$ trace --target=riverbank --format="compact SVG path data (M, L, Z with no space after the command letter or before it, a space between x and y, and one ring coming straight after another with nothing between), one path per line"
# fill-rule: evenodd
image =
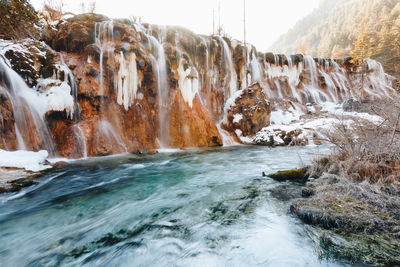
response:
M338 124L329 131L325 132L324 139L335 145L331 154L315 160L308 170L303 188L293 195L279 192L275 194L290 200L290 211L303 222L313 226L310 230L320 245L322 258L343 258L355 263L359 262L376 266L400 266L400 160L400 141L398 127L398 99L387 99L384 103L371 106L370 110L380 117L380 123L372 124L357 120L350 124L346 123Z

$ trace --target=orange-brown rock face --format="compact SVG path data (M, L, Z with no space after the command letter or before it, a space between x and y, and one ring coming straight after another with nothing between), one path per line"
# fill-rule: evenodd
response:
M1 137L0 149L13 150L17 149L17 141L15 129L15 123L12 111L12 107L10 101L6 93L0 91L0 139Z
M240 130L241 135L245 137L255 135L260 130L270 124L271 105L267 100L265 94L259 84L255 84L247 89L246 89L235 99L233 104L231 104L226 114L226 120L224 123L224 128L233 132Z
M123 22L113 22L110 33L104 28L110 25L96 24L97 16L88 22L86 18L76 18L67 23L60 25L60 30L53 41L53 45L62 49L65 62L73 72L78 85L77 100L79 107L79 118L68 119L65 112L49 112L46 117L59 155L67 157L97 156L127 152L135 153L144 150L154 149L162 145L170 147L198 147L222 145L221 138L215 123L207 109L203 106L198 95L194 98L192 108L188 105L182 97L178 84L179 76L177 72L179 61L178 53L174 46L165 43L166 64L168 76L165 90L168 90L164 100L168 103L168 108L161 110L166 116L160 116L160 97L157 85L157 72L159 67L153 63L157 54L152 54L151 40L143 32L136 32L135 28ZM128 106L118 103L118 98L128 90L123 83L131 78L137 80L137 89ZM167 118L167 144L160 144L160 118ZM136 73L131 70L131 62L126 73L119 74L133 53L135 57ZM96 30L103 43L111 42L100 48L90 33ZM75 33L74 28L82 30L79 34ZM121 83L124 91L119 92ZM116 77L121 79L119 85ZM101 53L100 49L108 50Z
M215 123L204 107L201 103L199 97L196 96L193 102L193 108L189 108L189 104L185 103L180 93L177 93L173 104L171 107L170 118L170 138L172 147L195 147L218 146L222 146L222 141Z

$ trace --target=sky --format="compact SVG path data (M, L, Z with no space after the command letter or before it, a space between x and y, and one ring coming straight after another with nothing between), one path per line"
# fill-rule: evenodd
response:
M120 0L96 0L96 13L103 14L111 18L127 18L133 16L137 16L141 17L143 22L147 22L152 24L169 25L178 25L189 29L196 33L203 34L213 34L213 11L214 9L215 24L218 25L220 21L222 27L227 34L232 37L239 40L243 40L243 0L132 0L128 1ZM246 36L247 42L253 44L260 51L266 52L271 45L283 34L287 32L296 22L310 13L318 6L320 0L246 0ZM81 3L84 2L87 7L94 0L62 0L65 4L65 10L75 13L82 13ZM44 0L30 0L31 4L37 9L41 9L43 5Z

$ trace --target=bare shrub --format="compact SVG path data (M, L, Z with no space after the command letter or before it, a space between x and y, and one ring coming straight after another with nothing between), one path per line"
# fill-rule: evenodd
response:
M399 97L386 98L371 106L371 113L380 116L383 120L374 123L360 118L341 117L337 116L339 122L329 130L323 132L324 140L335 145L335 152L326 160L329 162L335 162L340 165L341 170L341 174L355 181L367 180L372 183L380 182L389 183L400 180L400 104ZM321 162L315 161L314 171L320 174L325 171L329 170L330 165L327 163L325 167Z
M44 1L43 10L46 14L47 20L50 21L56 21L61 19L64 14L65 4L63 0L46 0Z

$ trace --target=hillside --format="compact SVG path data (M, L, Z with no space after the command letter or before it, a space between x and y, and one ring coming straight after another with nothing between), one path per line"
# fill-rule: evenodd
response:
M280 37L270 48L272 52L287 53L300 53L307 54L317 57L340 58L351 55L353 44L359 36L362 22L367 25L368 33L380 47L379 51L372 57L382 62L387 72L393 75L399 76L400 70L398 66L400 61L400 42L399 38L400 26L400 0L321 0L319 7L315 9L312 13L301 20L291 29L285 34Z

